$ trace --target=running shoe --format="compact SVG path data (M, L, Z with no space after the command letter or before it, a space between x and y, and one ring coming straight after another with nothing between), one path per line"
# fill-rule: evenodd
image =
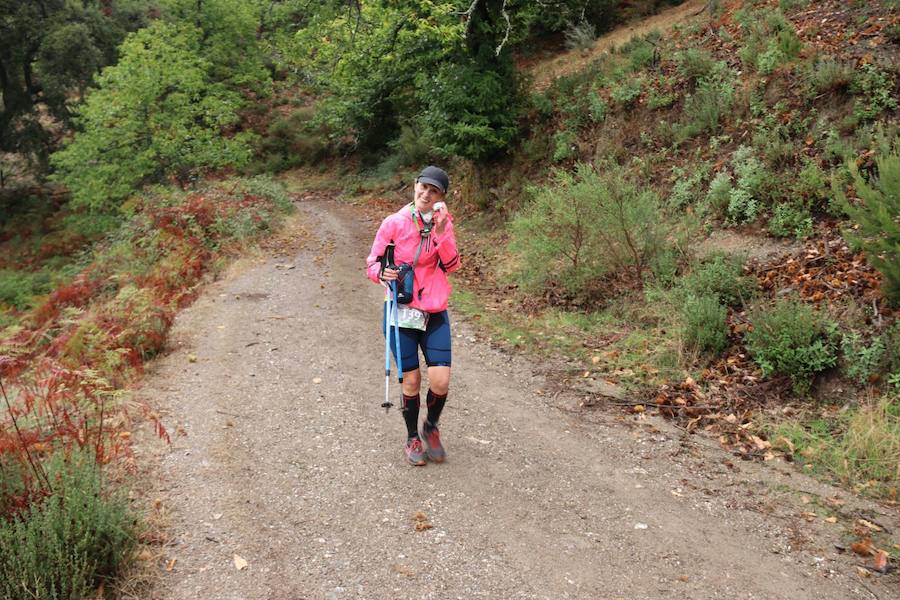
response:
M423 427L424 441L428 458L435 462L439 463L444 461L446 457L446 453L442 445L440 437L440 433L437 427L431 427L426 423Z
M422 466L426 464L425 453L421 440L418 438L412 438L407 441L404 451L410 464L416 466Z

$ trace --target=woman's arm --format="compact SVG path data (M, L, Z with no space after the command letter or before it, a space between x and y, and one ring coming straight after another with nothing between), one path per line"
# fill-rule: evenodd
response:
M393 240L393 224L388 216L382 223L377 232L369 255L366 260L367 268L367 275L370 280L378 284L381 280L380 278L382 266L381 261L388 244Z

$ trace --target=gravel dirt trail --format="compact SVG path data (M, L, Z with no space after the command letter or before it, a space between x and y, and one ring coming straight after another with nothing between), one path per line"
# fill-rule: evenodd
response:
M798 493L818 498L840 496L886 525L896 523L896 516L801 476L790 465L735 464L711 442L692 437L651 418L624 418L616 410L578 409L577 399L550 394L539 364L492 349L471 324L455 320L453 378L442 425L449 461L417 468L406 465L401 452L404 430L400 413L379 408L383 395L383 339L379 330L382 292L365 278L363 263L378 222L344 201L317 199L298 201L301 218L312 235L306 247L287 257L258 259L209 286L196 303L180 315L173 330L170 351L151 366L141 397L158 409L173 436L170 447L146 440L138 452L158 456L153 491L169 524L170 540L159 562L160 577L149 595L164 599L517 598L803 598L830 599L898 597L886 578L858 579L852 561L833 550L839 526L801 520ZM421 511L431 528L417 531L416 513ZM235 567L235 554L248 562L245 569Z

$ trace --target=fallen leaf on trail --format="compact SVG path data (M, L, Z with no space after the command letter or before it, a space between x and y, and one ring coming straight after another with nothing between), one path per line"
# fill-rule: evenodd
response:
M860 577L870 577L871 575L870 571L866 569L863 567L858 566L856 567L857 573Z
M884 574L887 570L888 560L888 553L884 550L878 550L875 556L875 569Z
M836 523L838 519L836 519L838 518L833 516L825 519L824 520L825 522L832 523Z
M143 549L136 556L137 560L145 561L149 561L153 559L153 553L147 549Z
M235 568L238 570L243 570L248 567L248 563L245 559L238 555L234 553L233 559Z
M804 512L800 514L806 521L810 522L814 521L817 517L816 513L812 512Z
M760 437L751 434L750 439L759 450L765 450L771 447L771 443L766 440L761 439Z
M169 572L173 571L174 568L177 561L177 558L173 558L166 562L165 570Z
M415 530L418 532L425 531L433 528L432 522L424 521L420 521L415 523Z
M119 437L123 439L127 439L131 437L132 433L127 431L123 431L119 433Z
M883 528L863 518L858 518L857 523L867 528L878 532L883 531Z
M188 360L190 363L194 363L197 362L198 357L194 354L189 354L188 356Z
M213 519L215 520L218 520L222 518L223 514L221 513L217 513L213 515Z
M862 556L869 556L874 554L875 550L870 539L867 538L861 541L851 544L850 548L853 552Z
M320 377L316 377L311 381L315 384L319 384L323 381L322 380Z
M649 525L642 523L637 523L634 525L634 529L639 530L643 530L648 529Z
M803 495L800 498L801 502L804 504L808 504L811 502L811 498L809 496Z
M409 577L415 576L415 571L408 566L394 563L396 564L392 564L391 568L395 573Z
M682 575L677 578L679 580L677 581L685 582L685 583L689 581L689 577L685 575Z
M153 502L154 509L157 511L161 510L162 505L162 501L160 498L156 498Z
M596 364L600 362L601 358L600 356L593 356L592 359L592 363L595 364Z
M639 404L632 407L632 411L635 413L641 413L645 412L645 407Z

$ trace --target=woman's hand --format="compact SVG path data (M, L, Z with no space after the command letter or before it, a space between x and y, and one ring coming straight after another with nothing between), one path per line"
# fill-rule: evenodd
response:
M399 269L384 268L381 274L381 280L386 282L393 281L398 279Z
M446 206L443 202L435 204L433 216L434 228L435 235L442 235L447 225L449 219L449 215Z

